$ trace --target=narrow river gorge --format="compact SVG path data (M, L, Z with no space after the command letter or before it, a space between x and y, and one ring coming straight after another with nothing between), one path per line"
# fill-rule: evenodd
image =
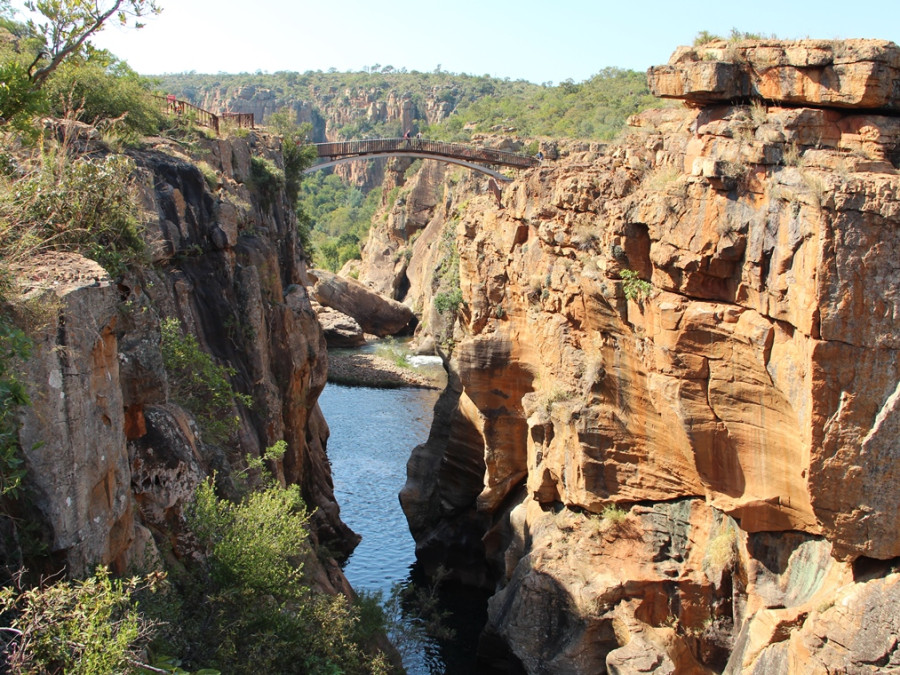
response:
M363 538L344 566L344 572L356 591L362 593L381 593L384 600L399 613L391 619L401 624L391 637L397 641L408 675L436 675L474 672L478 635L485 619L486 596L478 591L456 587L436 589L438 596L437 612L444 614L440 622L442 628L452 631L451 637L429 635L414 601L409 600L390 603L392 592L410 596L419 588L428 593L432 588L415 564L415 546L397 496L406 479L406 465L412 448L427 439L438 394L437 390L416 388L384 389L328 384L318 400L330 428L328 447L337 501L341 504L341 518Z
M183 599L164 608L188 668L238 674L386 672L383 634L361 631L351 585L369 610L377 593L388 608L387 630L411 675L655 673L795 674L900 672L900 488L900 290L897 255L900 250L900 47L880 40L748 40L686 46L646 75L652 94L688 104L635 111L617 142L485 134L471 140L543 158L505 185L435 159L388 161L363 183L382 186L383 197L360 255L337 273L313 269L287 184L284 140L262 129L227 138L157 138L127 153L149 261L114 279L94 260L68 249L33 256L13 270L27 312L9 319L33 325L32 356L0 356L0 390L5 358L28 400L0 436L15 437L6 470L23 481L21 501L0 520L0 560L11 573L34 555L38 571L87 579L100 563L119 575L146 566L168 574ZM377 389L334 385L338 350L361 358L368 334L404 341L446 366L446 389ZM334 98L338 118L355 99L359 115L378 110L372 89ZM75 145L85 157L116 156L87 126ZM398 376L406 354L364 375ZM391 92L395 122L413 110ZM274 504L252 519L243 515L265 499ZM272 629L236 629L261 616ZM286 524L284 542L262 526ZM14 537L21 523L35 528L28 540ZM269 563L247 557L273 545ZM249 544L222 546L235 531ZM243 573L281 571L275 581Z

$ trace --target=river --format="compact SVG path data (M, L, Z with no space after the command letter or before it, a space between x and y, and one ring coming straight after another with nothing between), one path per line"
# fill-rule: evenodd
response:
M397 496L406 479L406 464L412 449L427 439L438 391L422 389L378 389L328 384L318 400L331 430L328 446L336 495L344 522L363 537L343 569L351 584L358 591L381 592L387 599L394 588L427 588L415 565L415 546ZM441 592L438 610L447 614L441 624L455 632L452 638L440 639L422 629L422 622L407 602L399 603L400 621L405 627L401 648L408 675L468 675L476 671L474 658L478 635L485 618L485 597L456 587Z

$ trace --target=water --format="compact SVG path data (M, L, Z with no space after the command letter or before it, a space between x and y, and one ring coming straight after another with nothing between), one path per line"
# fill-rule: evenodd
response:
M341 518L363 538L343 570L356 591L381 591L387 598L394 586L425 585L415 563L415 546L399 503L398 494L406 479L406 464L412 449L427 439L438 391L418 389L378 389L328 384L318 400L331 430L328 448L337 500L341 506ZM438 675L475 672L474 655L479 630L484 621L484 596L457 588L441 595L440 610L450 612L445 623L457 633L453 639L438 639L432 636L416 639L404 649L404 665L410 675ZM414 625L419 620L402 608L404 621Z

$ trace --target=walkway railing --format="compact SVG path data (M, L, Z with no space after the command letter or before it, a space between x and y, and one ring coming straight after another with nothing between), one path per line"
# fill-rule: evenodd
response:
M457 159L518 168L530 168L541 163L536 158L515 153L487 148L479 148L456 143L450 143L420 139L392 138L394 139L383 139L360 140L315 144L319 157L332 159L377 154L416 152Z
M223 113L218 115L183 100L177 99L174 95L160 96L155 94L154 98L161 102L164 114L179 116L190 116L200 125L214 130L218 136L220 132L220 118L234 123L239 127L254 128L254 113Z

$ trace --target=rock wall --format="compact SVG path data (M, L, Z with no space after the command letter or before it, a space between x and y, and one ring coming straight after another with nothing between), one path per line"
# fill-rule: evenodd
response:
M72 254L48 255L19 270L19 278L46 307L46 325L39 332L35 356L27 364L31 399L19 438L27 457L31 506L44 524L49 552L75 576L89 572L100 562L122 572L149 562L160 553L181 555L182 508L200 481L214 474L224 494L235 494L235 473L245 466L246 453L258 456L277 441L285 440L289 449L273 469L281 481L299 484L307 504L314 509L313 536L337 552L349 553L358 539L340 520L325 450L328 428L316 402L326 378L327 362L322 332L304 288L305 264L297 239L295 218L283 191L262 196L250 183L251 156L259 155L281 165L278 140L252 133L248 138L200 141L211 174L208 178L172 143L161 141L152 148L130 153L137 164L144 235L151 255L147 265L114 284L97 264ZM160 321L174 316L216 362L231 369L232 388L250 397L252 404L235 403L233 413L240 421L232 438L218 444L205 437L193 416L174 401L160 348ZM346 584L335 562L319 576L340 588Z
M488 193L469 195L451 219L464 303L443 343L453 374L430 441L413 452L402 499L422 561L435 563L451 553L466 581L495 587L482 654L486 660L511 659L531 673L644 672L867 672L900 665L894 618L880 605L897 587L899 493L892 480L897 462L896 402L900 373L894 323L898 310L896 255L900 218L896 195L900 121L892 115L897 47L890 42L748 42L677 51L669 65L648 71L653 91L691 102L691 107L650 111L632 118L630 134L618 145L584 148L527 173L503 191L500 205Z

